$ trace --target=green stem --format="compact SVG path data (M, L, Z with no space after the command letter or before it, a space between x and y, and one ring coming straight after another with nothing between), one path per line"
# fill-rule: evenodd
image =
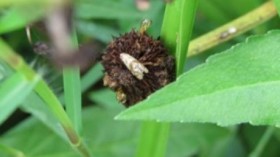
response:
M78 67L66 67L64 68L63 69L63 76L64 92L64 96L66 107L66 111L73 124L76 131L81 135L82 133L82 120L81 111L82 113L81 95L82 91L81 90L80 71ZM72 35L72 40L73 48L77 50L78 44L77 37L75 31Z
M206 34L191 41L190 44L188 51L188 57L197 55L203 52L204 51L231 39L237 36L250 30L263 23L276 16L277 12L275 7L272 1L271 1L266 2L266 3L250 12L240 17L235 20L224 25Z
M170 127L170 124L168 123L159 123L151 121L147 121L142 123L142 128L140 136L140 139L136 154L136 157L164 157L165 155L166 145L167 145Z
M178 77L184 70L185 62L186 58L185 57L187 53L188 47L192 32L198 0L177 0L175 1L169 5L167 5L164 17L161 35L161 38L172 55L173 54L176 58L176 73Z
M274 127L268 127L267 129L261 138L257 146L249 156L250 157L260 157L261 155L261 154L265 148L265 147L269 141L272 136L274 132Z
M194 19L197 6L198 0L177 0L172 3L167 5L166 8L162 27L161 38L171 54L173 54L176 58L176 73L178 77L184 70L185 63L187 50L193 27ZM166 152L166 148L169 135L170 125L169 123L159 123L152 121L147 122L143 122L142 128L140 136L140 140L137 151L137 157L164 157Z

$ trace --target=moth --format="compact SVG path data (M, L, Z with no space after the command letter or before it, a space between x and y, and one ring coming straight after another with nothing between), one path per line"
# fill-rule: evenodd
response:
M144 76L144 73L148 73L149 71L145 66L136 59L130 55L126 53L121 53L120 56L120 58L129 71L134 75L137 79L142 80Z

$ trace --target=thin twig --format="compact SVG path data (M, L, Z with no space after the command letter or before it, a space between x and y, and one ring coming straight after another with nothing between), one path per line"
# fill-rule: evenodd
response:
M239 35L248 31L265 22L277 15L277 11L272 1L270 1L265 3L256 9L240 17L235 20L224 25L206 34L191 41L190 44L188 51L188 57L194 56L199 54L206 50L207 50L215 46L231 39Z

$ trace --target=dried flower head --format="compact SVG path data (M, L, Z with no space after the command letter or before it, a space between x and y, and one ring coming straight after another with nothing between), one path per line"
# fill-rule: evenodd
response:
M132 30L132 31L121 36L113 40L108 46L105 53L102 57L102 63L105 69L105 75L103 79L104 85L109 87L115 91L116 91L117 99L122 103L128 107L144 99L149 95L158 89L164 86L174 80L175 76L175 63L174 58L167 53L165 48L160 40L156 40L149 36L146 32L147 27L150 23L145 20L142 25L139 31Z

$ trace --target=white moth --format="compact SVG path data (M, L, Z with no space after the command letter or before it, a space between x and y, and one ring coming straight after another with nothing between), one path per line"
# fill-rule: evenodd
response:
M120 56L120 58L124 64L128 69L137 79L142 80L144 76L144 73L148 73L149 72L147 68L141 63L136 59L130 55L126 53L121 53Z

